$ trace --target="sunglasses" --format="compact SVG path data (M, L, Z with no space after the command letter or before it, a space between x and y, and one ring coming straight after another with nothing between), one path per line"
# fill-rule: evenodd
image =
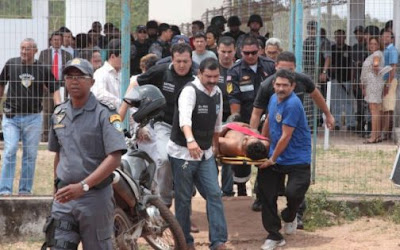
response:
M144 30L142 30L137 33L141 33L146 34L148 32Z
M256 50L254 51L242 51L244 55L249 56L249 55L253 55L253 56L257 54L259 52Z

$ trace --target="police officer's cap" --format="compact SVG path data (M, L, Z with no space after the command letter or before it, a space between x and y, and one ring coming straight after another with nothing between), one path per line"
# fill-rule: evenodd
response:
M149 29L158 29L158 25L157 21L153 20L151 20L146 23L146 28Z
M75 68L82 72L84 75L88 75L92 77L94 72L93 68L89 61L85 60L87 59L77 58L75 58L67 62L65 67L63 70L63 74L66 75L69 69L70 70L71 68Z
M236 26L240 26L241 24L241 22L238 16L231 16L230 18L229 16L228 23L228 27Z
M221 16L214 16L211 20L211 21L210 25L212 26L216 26L218 27L224 25L226 22L227 24L227 21L224 16L220 15Z
M252 14L249 18L247 25L247 26L251 26L249 25L254 22L258 22L262 28L263 26L263 22L261 16L257 14Z

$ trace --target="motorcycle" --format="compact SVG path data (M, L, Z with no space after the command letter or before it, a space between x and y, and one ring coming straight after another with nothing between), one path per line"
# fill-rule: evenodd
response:
M114 177L113 186L116 205L114 221L113 248L121 250L134 250L139 249L139 244L146 243L154 249L164 250L165 249L186 249L186 243L183 232L177 220L167 206L165 206L158 196L153 193L151 188L156 168L156 165L152 158L146 153L137 149L136 140L136 136L131 136L127 131L125 134L128 148L128 152L122 157L120 167L114 171ZM131 106L138 107L138 111L134 115L134 120L140 124L140 128L144 126L160 112L161 106L165 104L165 99L156 87L149 85L145 85L140 87L135 88L127 94L124 100ZM159 100L159 94L163 100ZM153 107L148 106L149 102Z

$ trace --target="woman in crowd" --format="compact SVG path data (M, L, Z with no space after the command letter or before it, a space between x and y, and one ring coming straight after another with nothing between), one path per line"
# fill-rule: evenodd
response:
M363 88L363 93L365 101L368 103L371 116L371 133L370 138L365 141L366 144L373 143L377 143L382 141L380 134L380 113L382 101L382 94L384 86L383 76L378 72L383 68L384 64L384 59L382 51L381 44L378 37L369 37L368 47L370 54L365 60L362 67L361 77L361 81Z

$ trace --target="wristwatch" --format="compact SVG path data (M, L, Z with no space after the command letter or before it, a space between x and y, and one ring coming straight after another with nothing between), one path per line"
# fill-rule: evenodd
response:
M185 140L187 141L185 142L190 143L195 141L194 137L190 137Z
M84 180L79 183L82 185L83 191L87 192L88 190L89 192L89 188L90 189L88 184L84 181Z

